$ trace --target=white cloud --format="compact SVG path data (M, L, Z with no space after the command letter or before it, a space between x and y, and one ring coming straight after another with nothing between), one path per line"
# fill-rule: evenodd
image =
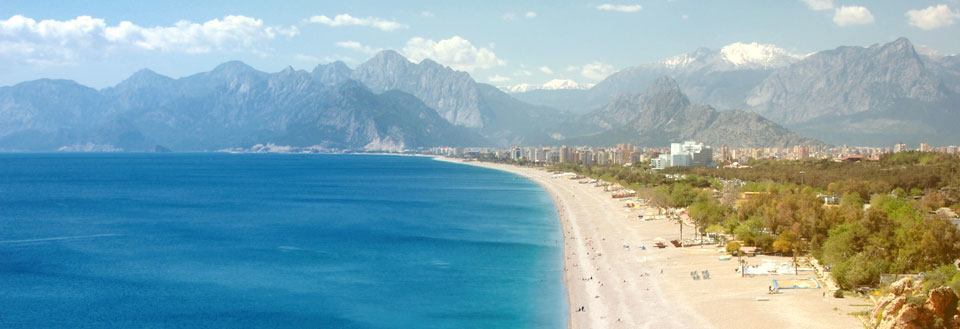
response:
M15 15L5 20L0 20L0 55L13 55L17 60L37 64L62 64L75 61L84 56L102 56L111 51L123 48L165 52L206 53L213 51L247 51L264 56L270 49L267 43L279 37L292 37L298 35L300 30L293 26L286 27L268 26L260 19L243 16L228 16L199 23L182 20L170 26L143 27L129 21L123 21L115 25L108 25L104 19L87 16L81 16L68 20L37 20L19 15Z
M342 48L359 52L366 54L373 54L383 49L377 48L373 48L355 41L342 41L336 43L336 46Z
M597 10L604 11L610 11L627 13L631 13L638 12L642 10L642 6L638 4L612 4L606 3L600 5L596 7Z
M948 6L944 4L939 4L941 5L931 6L923 9L911 10L907 11L905 15L907 16L910 25L917 27L924 30L932 30L953 25L956 18L960 17L960 12L955 12Z
M836 25L842 27L849 26L870 24L874 22L874 18L870 11L866 7L858 6L842 6L844 7L837 8L834 15L833 20Z
M524 14L524 16L527 18L535 18L539 15L537 13L532 11L529 11Z
M611 74L615 72L615 68L611 65L603 63L598 61L594 61L594 62L586 64L581 67L581 75L586 78L596 81L602 80Z
M543 66L539 67L539 69L542 73L550 75L554 74L553 70L547 66Z
M428 58L457 70L469 72L505 65L505 61L499 59L493 51L487 48L477 48L470 41L459 36L455 36L437 41L418 37L409 39L402 51L404 55L412 61L418 62Z
M383 19L375 17L369 17L363 18L351 16L350 14L339 14L332 18L324 15L319 15L310 17L306 20L307 22L325 25L333 27L356 26L372 27L384 31L391 31L408 28L408 26L395 21Z
M435 14L433 12L429 11L422 11L420 14L420 16L425 17L435 17Z
M833 9L835 5L833 0L800 0L803 2L811 9L816 11L820 11Z
M501 83L506 82L511 80L511 78L503 76L497 74L488 78L487 80L493 83Z

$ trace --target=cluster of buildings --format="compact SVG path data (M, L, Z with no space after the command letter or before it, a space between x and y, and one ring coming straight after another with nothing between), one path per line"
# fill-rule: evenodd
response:
M547 147L515 147L507 149L483 148L436 147L430 150L430 154L454 157L550 164L568 164L593 165L628 165L648 161L654 164L654 168L661 169L674 166L714 166L712 149L704 144L689 141L682 143L673 143L669 149L659 148L645 148L637 147L631 144L619 144L613 147L571 147L567 146Z
M737 165L755 159L776 159L793 160L824 159L857 161L864 160L878 160L882 154L910 151L939 152L960 155L960 146L945 146L935 147L922 142L918 148L912 148L908 145L901 143L888 147L855 147L847 146L831 147L797 146L780 148L774 147L752 148L734 148L723 145L716 148L692 141L686 141L681 143L672 143L669 148L657 147L640 147L630 144L620 144L610 147L572 146L491 148L437 147L429 149L427 153L453 157L549 164L614 165L629 165L634 163L649 162L652 168L661 169L670 167L693 166Z
M430 149L430 154L454 157L482 159L550 164L616 165L628 165L647 160L645 153L646 149L636 147L630 144L620 144L614 147L572 147L566 146L544 147L515 147L507 149L487 148L437 147Z

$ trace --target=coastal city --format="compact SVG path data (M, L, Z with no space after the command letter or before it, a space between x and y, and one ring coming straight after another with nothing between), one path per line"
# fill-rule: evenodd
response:
M431 148L422 153L452 157L541 164L569 163L587 165L627 165L648 162L652 168L661 169L674 166L707 166L714 165L733 166L744 165L751 160L771 159L776 160L800 160L823 159L837 161L877 161L884 154L912 151L941 153L946 154L960 154L960 145L932 146L924 142L912 147L903 143L898 143L889 147L834 147L822 146L814 147L802 145L784 148L769 147L737 148L722 145L716 148L694 141L686 141L681 143L672 143L670 147L642 147L629 144L620 144L608 147L574 146L491 148L485 147L439 147Z

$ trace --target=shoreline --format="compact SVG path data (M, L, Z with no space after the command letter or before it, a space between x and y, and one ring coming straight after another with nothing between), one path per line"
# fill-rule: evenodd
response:
M664 238L669 241L678 237L678 223L663 220L639 221L637 214L654 215L657 211L648 207L630 210L624 207L624 203L591 184L582 184L566 178L557 178L540 168L436 157L434 160L499 170L517 175L534 182L553 198L563 235L563 281L567 296L569 328L807 328L814 324L819 328L850 328L862 326L859 320L849 313L863 310L858 299L833 299L825 289L791 289L775 295L766 294L772 280L806 279L805 275L756 276L743 278L733 271L737 261L719 261L717 246L656 249L652 246L653 239ZM786 261L786 257L759 256L748 259L751 264ZM710 279L692 279L692 271L709 273ZM683 232L693 232L691 226Z

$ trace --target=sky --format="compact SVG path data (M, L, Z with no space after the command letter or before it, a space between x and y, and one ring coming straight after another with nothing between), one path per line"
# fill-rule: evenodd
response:
M947 55L960 52L960 0L872 0L721 0L557 1L211 1L90 1L3 0L0 4L0 87L41 78L70 79L98 89L114 85L144 67L175 78L210 70L224 61L240 60L262 71L277 72L289 66L310 71L316 65L339 60L354 68L381 49L395 49L415 62L427 58L471 74L476 80L500 86L524 84L539 85L559 78L587 86L597 82L620 69L657 61L701 47L716 49L735 42L770 44L797 55L844 46L866 46L907 36L913 43Z

